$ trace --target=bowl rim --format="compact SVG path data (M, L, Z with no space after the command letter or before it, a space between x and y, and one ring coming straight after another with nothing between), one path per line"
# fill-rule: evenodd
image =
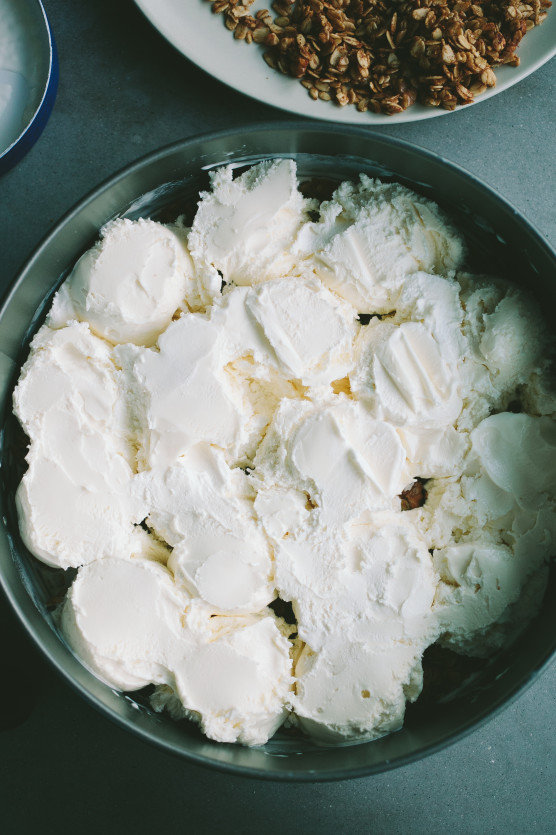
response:
M45 127L53 109L57 94L59 79L59 68L58 55L54 35L45 10L42 0L26 0L37 8L37 13L41 15L44 23L43 34L47 39L49 58L47 71L41 89L41 97L30 119L17 137L6 147L0 150L0 176L12 168L27 154L38 139Z
M116 724L173 755L192 763L233 775L283 782L329 782L373 775L410 764L450 746L481 727L511 705L556 659L556 650L548 651L539 663L517 682L509 693L495 700L493 704L465 722L458 730L448 733L416 751L374 764L321 772L312 771L272 771L214 759L179 747L114 712L83 683L74 677L67 664L69 651L51 629L36 607L10 554L6 558L0 546L0 585L23 627L43 656L62 678L93 707ZM138 171L192 145L216 140L239 139L246 134L300 131L314 135L352 135L368 141L370 145L388 146L418 154L441 166L450 168L457 176L471 182L473 187L486 195L505 211L515 216L540 249L556 264L556 250L521 212L517 212L496 190L462 167L440 155L405 140L375 132L363 127L331 123L288 121L254 123L244 127L198 133L158 148L121 167L84 195L57 220L33 250L0 299L0 334L8 306L35 263L49 247L63 229L97 198ZM53 654L44 643L49 631L63 651ZM3 413L13 387L13 382L0 394L0 408ZM288 157L287 152L276 152L275 158ZM220 167L215 164L206 167L210 169ZM261 159L272 155L261 153ZM3 570L5 561L9 571ZM0 338L0 353L3 346Z

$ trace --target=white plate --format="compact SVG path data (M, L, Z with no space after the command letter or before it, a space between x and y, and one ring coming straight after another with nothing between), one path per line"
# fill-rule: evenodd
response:
M163 36L190 60L223 83L253 98L302 116L364 125L389 124L415 121L447 114L451 112L440 108L415 105L394 116L358 112L354 106L339 107L331 102L313 101L299 82L270 69L263 60L261 47L233 39L233 34L224 27L223 15L213 15L208 0L135 0L136 4ZM475 103L479 103L512 86L538 68L556 54L556 8L550 10L543 24L529 32L518 49L521 62L519 68L503 67L496 71L497 85L478 96ZM271 2L267 0L266 4L257 1L252 8L268 8Z

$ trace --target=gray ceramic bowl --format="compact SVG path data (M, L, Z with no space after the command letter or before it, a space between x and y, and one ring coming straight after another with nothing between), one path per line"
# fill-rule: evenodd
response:
M556 255L530 225L494 192L457 167L428 152L364 129L275 123L238 132L226 132L190 139L149 155L104 183L63 218L37 249L10 290L0 312L1 425L2 429L1 472L0 578L12 604L30 635L66 680L103 713L139 736L191 761L248 776L292 780L324 780L362 776L411 762L447 745L478 726L518 694L548 662L556 647L556 618L553 604L554 571L542 610L515 644L484 664L453 663L432 653L426 660L426 690L416 704L408 708L404 729L372 743L321 749L301 738L282 731L263 747L254 749L208 741L187 721L177 724L165 716L152 713L143 694L123 695L100 682L83 667L61 641L51 617L52 602L69 581L64 572L44 567L27 553L18 536L13 494L20 476L23 450L11 409L11 394L30 336L39 324L43 312L54 290L81 254L97 239L99 229L108 219L124 214L132 218L147 216L169 221L193 205L197 194L208 182L208 170L222 164L246 165L268 157L295 156L302 177L337 181L364 173L401 182L442 204L466 235L477 258L476 268L489 269L523 283L541 299L546 310L553 310L556 299Z

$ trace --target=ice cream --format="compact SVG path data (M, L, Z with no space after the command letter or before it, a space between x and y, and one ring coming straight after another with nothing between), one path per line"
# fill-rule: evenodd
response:
M292 700L297 721L313 738L325 743L374 738L401 727L407 698L413 700L419 694L422 681L421 657L425 647L438 636L438 626L431 609L438 579L428 551L423 541L399 513L372 514L367 522L353 525L341 532L337 529L325 531L321 525L306 526L296 534L281 540L276 549L276 580L282 595L292 600L300 637L305 645L296 667L296 693Z
M358 184L346 181L335 192L333 198L321 207L319 221L305 223L297 238L293 251L302 259L312 261L311 266L323 282L362 313L389 313L394 309L405 278L419 271L447 275L462 264L464 252L463 240L435 204L397 184L385 184L362 175Z
M177 718L194 719L213 740L262 745L286 719L324 745L369 740L402 727L406 703L419 697L423 681L423 652L435 641L462 654L486 655L508 642L539 604L556 538L556 396L550 383L552 339L533 301L505 281L464 273L467 246L437 205L399 185L369 179L343 183L323 204L302 196L293 160L267 160L240 172L229 166L211 173L211 188L201 194L192 226L119 219L103 228L101 240L78 261L31 344L14 396L14 411L29 438L28 467L17 493L21 535L30 552L51 566L79 569L58 614L62 634L73 651L100 678L123 691L154 685L151 704ZM292 606L287 621L278 615L280 602Z
M255 456L253 482L303 491L313 505L317 506L322 523L328 525L340 525L359 518L363 513L387 509L399 503L398 496L410 480L405 468L406 456L402 442L397 432L390 424L374 419L364 405L340 395L329 403L317 405L308 400L283 400L276 412L272 423Z
M14 398L15 410L31 442L28 458L28 468L16 494L22 538L29 549L46 563L64 568L75 567L112 554L129 554L133 526L144 518L144 509L134 490L133 479L135 457L124 388L111 346L91 333L88 324L73 322L58 331L44 325L33 339L31 356L23 368Z
M212 301L220 293L222 281L242 286L255 284L285 275L294 263L291 250L297 233L306 220L305 210L309 205L298 190L295 164L291 159L264 162L247 170L240 176L236 176L232 166L224 167L211 174L211 191L202 193L189 238L189 245L199 280L200 294L206 302Z
M146 219L135 222L119 218L106 226L101 240L83 255L54 299L49 321L55 328L74 319L87 322L93 332L113 343L132 343L151 346L168 325L177 310L186 306L185 300L193 271L189 254L178 228L173 229Z
M157 697L159 705L164 701L164 694L178 694L181 715L192 715L210 735L225 741L255 745L264 742L282 722L292 682L289 643L271 612L233 619L214 617L207 608L189 623L188 608L191 603L187 595L179 591L170 572L158 563L137 559L106 558L83 568L71 587L61 613L61 626L68 643L94 673L112 685L124 690L135 690L151 683L167 686Z

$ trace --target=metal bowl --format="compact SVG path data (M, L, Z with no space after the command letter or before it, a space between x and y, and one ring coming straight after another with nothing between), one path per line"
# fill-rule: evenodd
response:
M1 489L0 578L11 603L33 639L64 678L104 714L145 739L193 762L252 777L306 781L342 779L375 773L422 758L476 728L524 689L548 662L556 648L556 616L552 600L556 581L552 570L545 602L537 616L513 645L483 664L470 668L463 663L458 675L442 676L442 667L435 669L436 685L408 709L403 729L371 743L322 748L301 737L280 730L265 746L252 749L209 741L190 722L176 722L150 710L144 694L122 694L98 680L80 664L61 639L52 617L52 602L70 582L64 571L44 567L27 552L19 539L14 501L24 450L17 446L17 424L11 413L11 393L31 335L36 330L53 293L80 255L97 239L100 226L119 215L171 220L192 205L200 189L208 186L208 170L223 164L246 165L264 158L286 156L295 158L302 178L323 178L335 182L363 173L400 182L440 203L467 237L471 252L478 255L476 267L521 281L550 311L556 302L556 254L526 220L492 190L456 166L431 153L364 129L285 123L195 137L153 153L112 177L69 212L38 247L6 296L0 314Z
M8 171L29 151L44 129L54 105L58 83L58 60L54 38L42 2L38 0L0 0L0 175ZM1 55L3 45L6 55Z

